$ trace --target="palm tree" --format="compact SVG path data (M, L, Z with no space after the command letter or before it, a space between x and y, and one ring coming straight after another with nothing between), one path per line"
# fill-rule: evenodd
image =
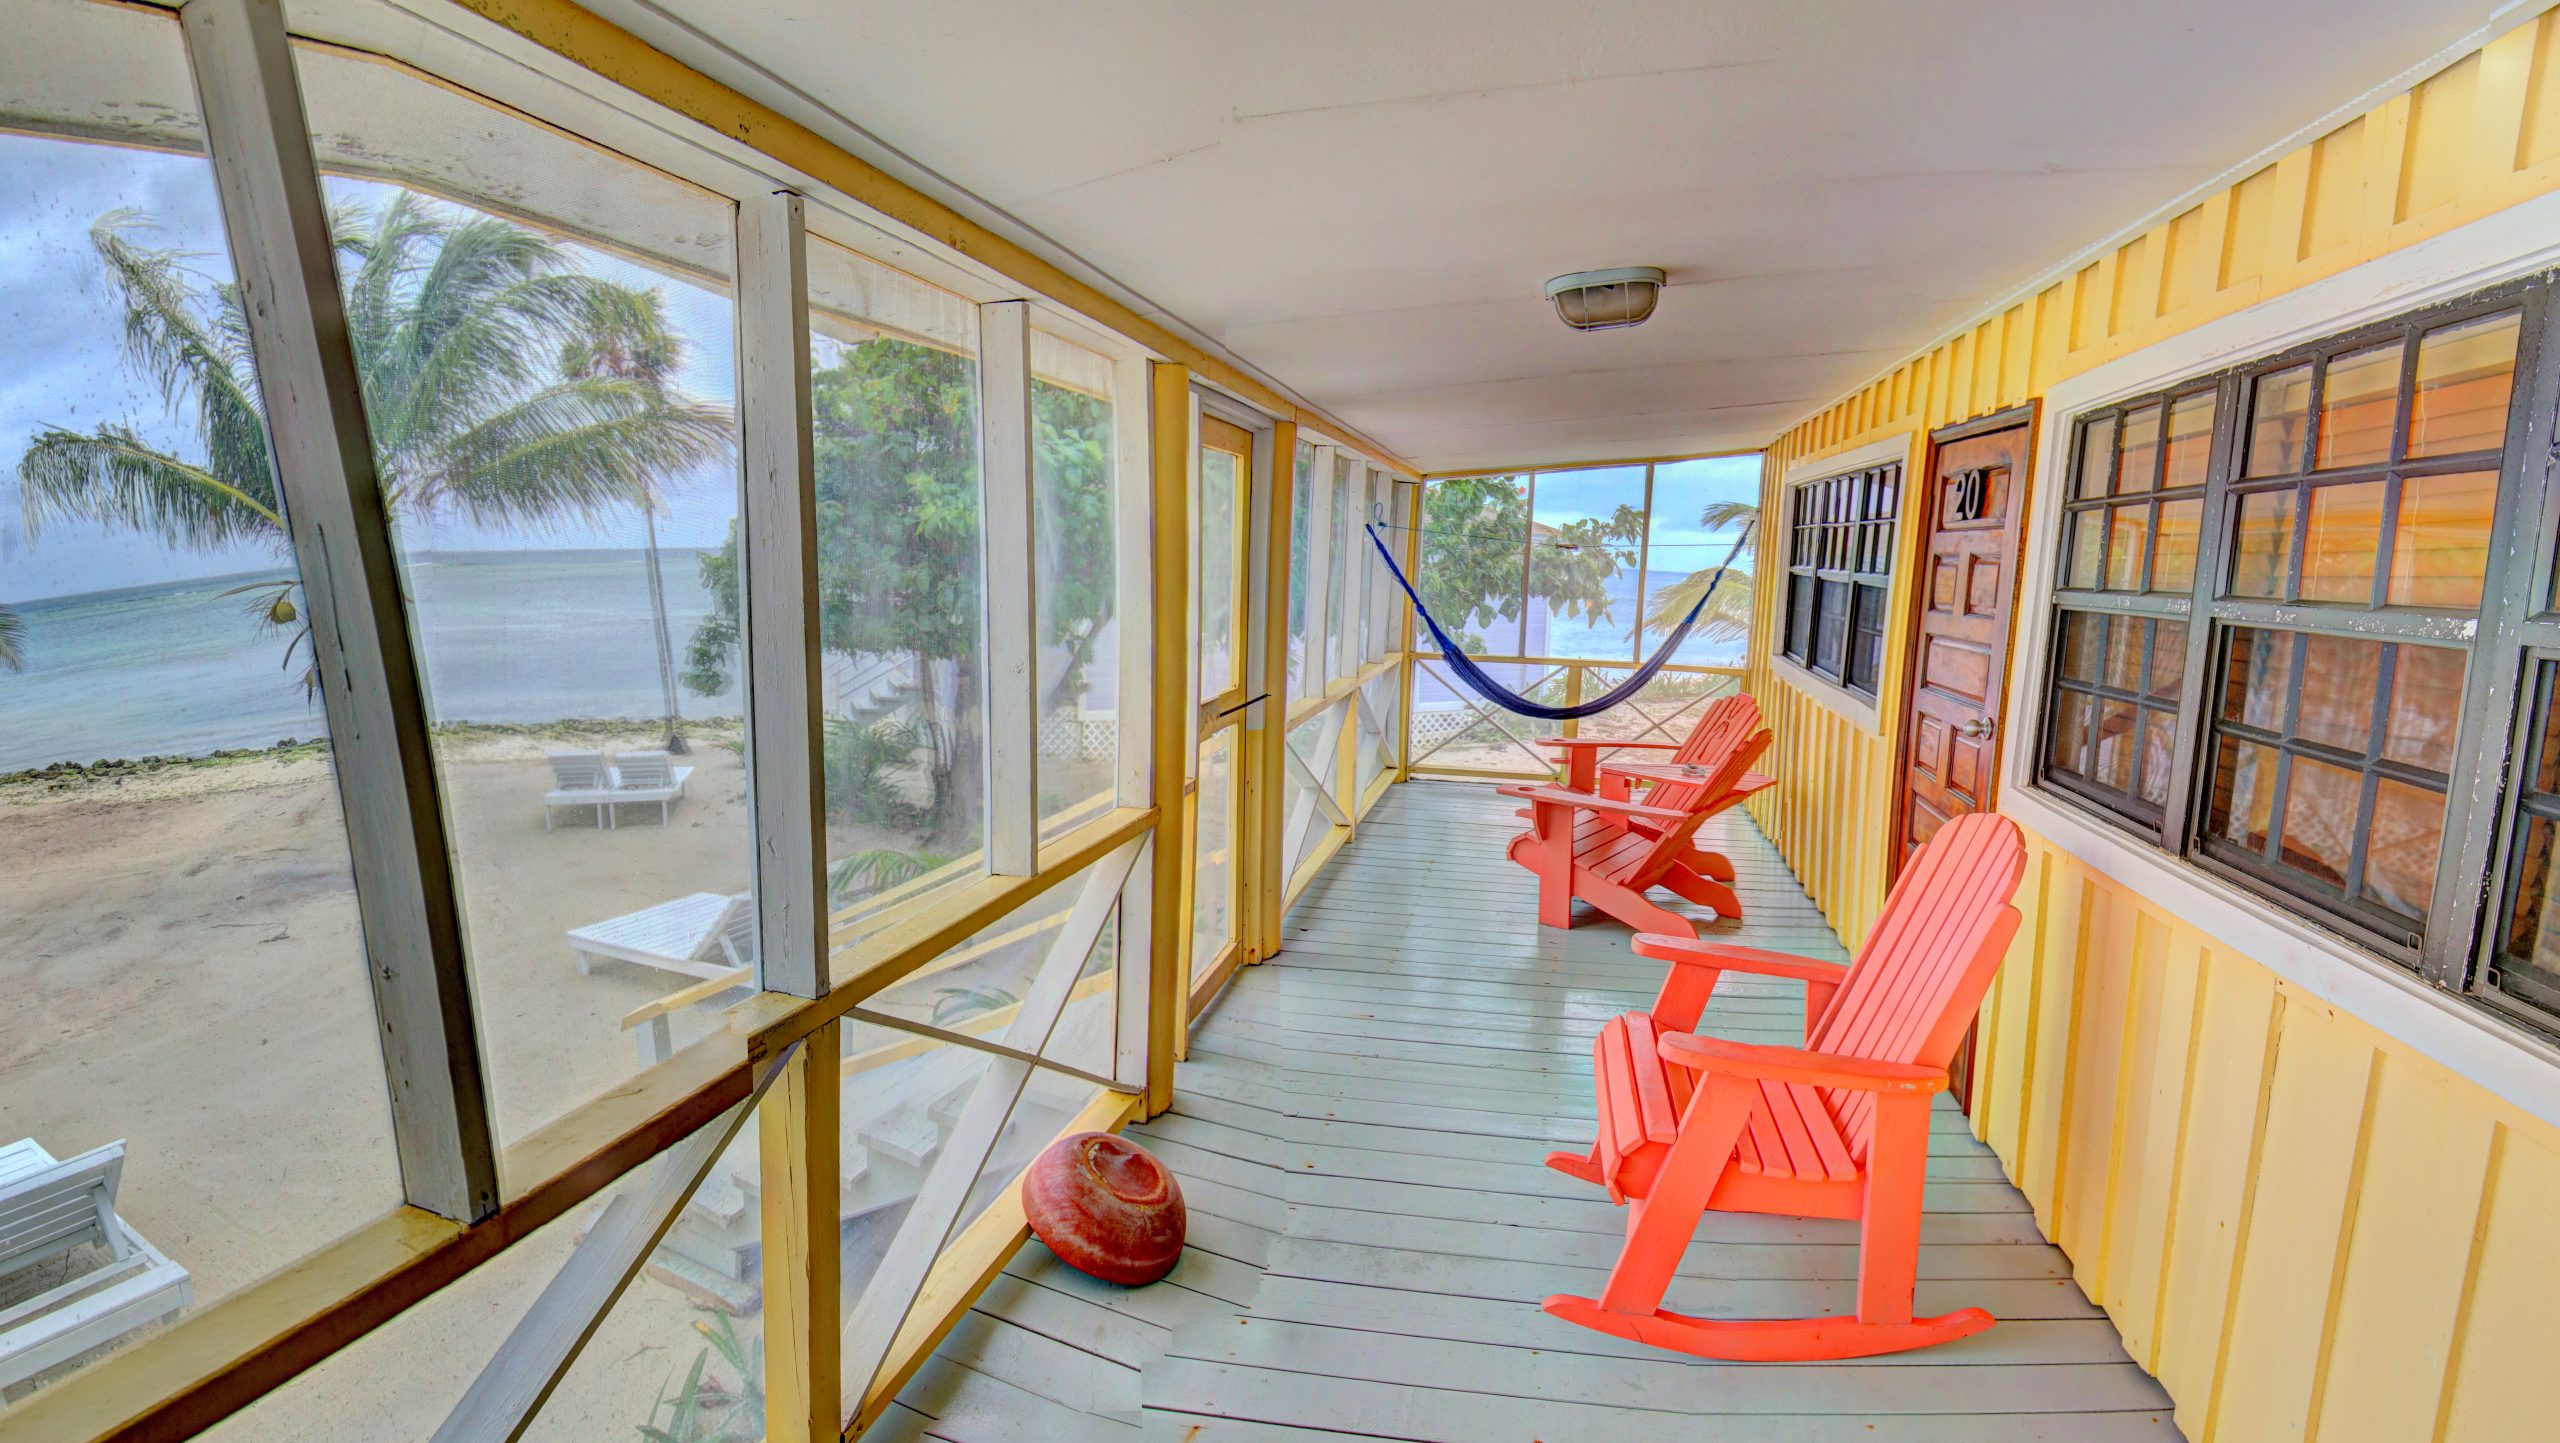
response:
M616 324L598 327L588 336L571 341L562 351L561 368L567 375L626 380L644 386L662 401L667 400L670 382L681 363L683 342L666 324L656 293L621 290L617 298L629 301ZM664 749L681 755L691 750L680 732L680 703L656 519L661 500L654 486L647 486L639 500L646 536L646 567L664 707Z
M1748 551L1735 557L1733 566L1715 586L1714 595L1700 615L1691 636L1711 641L1730 641L1748 637L1754 592ZM1716 575L1716 566L1694 572L1657 593L1643 624L1649 630L1667 631L1678 625ZM1712 533L1748 525L1756 528L1760 518L1759 506L1750 502L1718 501L1707 504L1699 518L1699 525Z
M0 607L0 667L13 671L24 670L24 625L22 617L8 607Z
M509 222L401 193L375 209L344 208L332 217L351 333L386 511L398 522L452 514L476 523L542 527L570 515L594 521L621 504L652 505L656 480L721 454L728 444L728 410L667 389L676 347L658 295L579 273L562 243ZM196 460L158 449L131 426L108 422L87 433L49 426L32 439L18 471L29 534L57 520L85 520L151 534L172 546L206 549L249 542L289 557L238 287L202 277L184 252L142 244L148 217L120 209L99 217L90 234L109 283L120 298L126 360L159 386L170 415L194 430ZM256 610L279 626L301 617L290 580L263 585ZM669 358L652 376L629 374L591 359L649 351ZM287 664L308 633L287 644Z

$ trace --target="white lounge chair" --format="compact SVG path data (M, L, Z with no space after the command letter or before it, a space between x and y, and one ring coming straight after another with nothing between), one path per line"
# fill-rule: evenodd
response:
M615 800L613 771L602 751L552 750L547 756L554 778L554 788L543 798L546 832L552 829L554 808L566 806L592 806L599 826L609 825L609 804Z
M689 895L567 933L581 975L589 974L594 959L623 961L710 980L754 965L755 919L748 895L702 892Z
M692 768L674 765L668 752L661 750L646 750L619 754L611 769L611 803L607 808L609 817L615 805L625 802L655 802L660 805L662 826L668 822L671 803L682 796Z
M121 1140L60 1162L30 1137L0 1148L0 1281L94 1243L109 1255L59 1284L0 1310L0 1387L7 1387L106 1344L188 1305L193 1288L187 1271L153 1247L114 1212L125 1146Z

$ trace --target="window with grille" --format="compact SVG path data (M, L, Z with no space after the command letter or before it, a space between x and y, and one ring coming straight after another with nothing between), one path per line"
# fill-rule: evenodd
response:
M1782 653L1810 671L1871 699L1876 695L1883 653L1884 617L1889 592L1901 479L1901 465L1891 464L1793 484L1787 496L1788 561Z
M2549 885L2560 838L2560 609L2553 604L2554 505L2545 465L2553 421L2550 274L2356 330L2072 417L2037 770L2040 787L2434 979L2560 1024L2560 894Z

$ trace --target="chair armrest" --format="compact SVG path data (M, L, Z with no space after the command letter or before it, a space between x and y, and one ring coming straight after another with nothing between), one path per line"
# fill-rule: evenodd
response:
M1555 738L1540 738L1535 745L1559 748L1577 748L1638 749L1677 751L1685 743L1617 740L1602 738Z
M1669 1032L1657 1036L1658 1053L1665 1059L1697 1071L1886 1094L1927 1096L1948 1087L1946 1071L1913 1064L1869 1060L1782 1047L1741 1043L1687 1033Z
M1498 789L1499 794L1529 801L1534 804L1563 806L1672 823L1689 821L1691 814L1680 810L1615 800L1592 793L1575 791L1557 786L1506 786Z
M1681 964L1801 980L1814 985L1836 987L1845 981L1851 969L1839 964L1709 940L1693 940L1668 934L1642 933L1633 938L1632 949L1640 955Z
M1662 783L1696 785L1715 780L1716 773L1711 769L1696 764L1668 763L1604 763L1600 769L1601 775L1654 784Z

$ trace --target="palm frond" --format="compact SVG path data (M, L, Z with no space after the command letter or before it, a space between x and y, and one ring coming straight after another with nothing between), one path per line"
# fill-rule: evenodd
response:
M86 520L148 533L180 545L205 549L255 538L281 546L286 536L281 517L268 498L251 494L204 468L158 451L127 426L109 424L88 435L50 426L33 437L17 468L24 522L31 535L57 520Z
M1755 502L1725 500L1710 502L1702 509L1698 524L1711 531L1720 531L1748 524L1756 525L1760 518L1760 509Z
M1753 595L1753 576L1737 567L1726 572L1690 635L1707 641L1732 641L1749 635ZM1716 575L1715 567L1693 573L1657 592L1643 625L1650 631L1668 631L1683 619Z
M683 358L684 342L667 322L663 295L659 291L612 284L590 286L585 299L586 311L575 334L562 347L558 368L570 377L620 377L663 389L674 376Z
M451 505L480 521L542 519L568 512L592 516L618 504L648 504L655 480L725 455L733 439L729 409L708 403L670 400L643 382L595 378L559 382L479 422L445 447L417 501L423 508Z
M165 406L174 414L192 413L206 449L205 470L272 509L275 501L266 435L235 286L214 286L215 316L209 319L197 309L183 250L145 247L134 238L153 224L137 211L121 209L105 212L91 228L92 244L123 304L122 326L127 363L159 385Z
M874 848L849 855L830 865L828 874L830 902L836 906L900 886L950 864L953 858L929 852L908 853L891 848Z
M0 605L0 667L13 671L23 671L25 664L25 624L22 615L9 608Z

